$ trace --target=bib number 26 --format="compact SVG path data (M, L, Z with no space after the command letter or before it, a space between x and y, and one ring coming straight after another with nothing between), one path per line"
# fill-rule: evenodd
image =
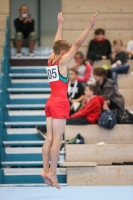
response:
M51 67L46 67L47 74L49 82L59 81L57 80L59 80L58 67L56 66L49 66Z

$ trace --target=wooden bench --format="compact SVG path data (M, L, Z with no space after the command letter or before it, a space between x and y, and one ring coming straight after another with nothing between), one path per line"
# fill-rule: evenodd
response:
M133 125L126 125L120 124L122 125L117 125L111 130L105 129L97 125L89 125L77 126L73 126L67 125L65 129L65 140L69 140L73 138L79 133L83 136L85 140L85 144L95 144L101 142L103 142L109 144L133 144Z
M133 106L133 89L120 89L119 91L123 96L125 100L125 106ZM127 83L128 85L128 80ZM130 88L130 85L129 86ZM131 86L131 88L132 88L132 87Z
M95 162L64 162L60 163L60 166L63 167L96 167L97 165L97 163Z
M67 167L67 185L70 186L99 186L103 185L110 186L108 185L114 186L121 185L133 185L133 165L111 165L114 163L133 162L133 125L117 125L111 130L104 129L96 125L74 126L67 125L65 129L65 139L68 140L74 138L79 132L83 136L85 140L85 144L81 145L82 144L66 144L66 162L61 163L61 167ZM101 142L107 143L102 145L96 144Z
M95 162L99 165L108 165L113 163L114 162L120 163L127 162L133 162L133 144L106 144L102 145L92 144L80 144L74 145L70 144L66 144L66 162Z
M133 185L133 166L99 166L95 167L71 167L67 168L67 185L70 186L126 186Z
M129 74L125 74L123 75L118 75L118 88L121 89L133 89L133 75Z

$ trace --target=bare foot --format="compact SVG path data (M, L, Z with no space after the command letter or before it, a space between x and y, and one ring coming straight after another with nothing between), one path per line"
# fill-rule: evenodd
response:
M60 189L60 187L58 183L58 180L56 174L51 174L49 171L46 175L47 179L49 179L57 189Z
M46 175L47 175L47 173L43 171L42 170L41 176L44 180L47 185L54 187L52 182L48 179Z

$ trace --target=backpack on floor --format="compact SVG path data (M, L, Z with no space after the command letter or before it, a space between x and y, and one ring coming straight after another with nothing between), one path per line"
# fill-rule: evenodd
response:
M116 115L118 125L119 124L132 124L133 122L133 114L131 113L126 109L116 109L118 110L114 110L115 115Z
M107 111L102 112L100 117L98 121L98 125L102 126L103 127L108 129L112 129L115 125L117 121L116 118L115 114L110 110L105 110Z

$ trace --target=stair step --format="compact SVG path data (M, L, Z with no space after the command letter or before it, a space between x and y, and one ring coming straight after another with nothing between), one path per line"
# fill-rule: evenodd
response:
M20 161L42 161L42 146L40 147L2 147L2 162L5 161L3 162ZM65 151L60 151L59 157L59 161L64 161L64 159Z
M6 166L15 167L43 167L43 161L13 161L9 162L3 161L5 162L1 162L2 167L8 167ZM64 162L60 161L58 161L58 166L63 165Z
M3 132L4 133L4 137L6 141L13 141L15 140L20 141L24 140L29 141L33 140L31 141L42 140L43 142L44 138L43 140L42 136L39 135L37 129L35 128L7 128L7 129L5 128Z
M10 69L10 73L14 74L17 73L19 74L22 73L30 74L33 73L31 74L36 73L46 73L46 67L48 66L36 66L34 67L30 66L32 67L26 66L12 66Z
M6 168L3 170L6 176L7 175L9 174L9 175L17 173L15 174L31 174L29 173L36 174L40 174L40 173L42 169L43 168ZM59 174L66 174L66 168L57 168L56 173Z
M44 186L44 181L40 175L42 171L42 168L4 168L6 169L2 169L2 176L3 184L34 184L43 184ZM62 184L66 183L66 169L57 168L57 175L59 183L63 183Z
M36 88L41 89L42 87L42 89L51 87L49 85L49 83L19 83L15 84L17 83L13 83L9 86L12 88L19 88L17 89L21 88L19 89L24 88Z
M10 94L9 97L11 99L28 99L26 100L31 99L29 100L34 99L32 100L37 99L48 99L50 96L50 94Z
M12 57L11 60L11 65L14 66L32 66L30 67L37 66L47 66L48 61L48 57L40 56L38 56L31 58L27 56L23 57L25 56L19 58L15 57Z
M27 155L32 154L42 154L42 148L40 147L5 147L7 148L3 148L6 154L15 154L13 155L17 154L21 154L19 155L24 154L29 154ZM65 151L60 151L60 155L64 155L65 153Z
M25 140L27 141L3 141L3 145L6 146L42 146L44 142L43 140L35 141L29 141Z
M40 110L10 110L6 111L6 117L7 115L6 120L9 122L17 122L21 121L22 123L23 121L26 122L24 121L31 122L29 121L35 122L42 121L46 121L46 118L44 109Z
M59 166L61 166L64 167L62 166L67 167L96 167L97 165L97 163L95 162L63 162L59 164L61 165Z
M17 111L19 110L16 111L12 110L14 111L10 110L12 111L9 110L8 113L9 116L26 116L24 117L29 116L44 116L45 114L44 110L21 110Z
M36 141L38 140L34 141L35 140L31 141L23 140L25 141L20 140L22 141L3 141L3 146L7 147L9 146L11 146L9 147L14 146L12 147L17 146L15 147L19 146L17 147L24 146L29 146L27 147L32 146L42 146L44 142L44 140L40 140ZM65 141L62 142L65 143Z
M31 134L36 134L37 133L37 129L35 128L7 128L6 131L6 133L11 135L14 134L26 134L24 135Z
M49 83L47 79L41 79L43 78L39 79L32 79L34 78L30 79L25 79L22 78L18 79L11 79L11 83L10 87L13 88L48 88L50 87Z
M23 84L22 83L26 84L31 83L48 83L50 82L46 79L12 79L11 82L15 84L21 84L19 83Z
M24 109L44 109L45 108L45 104L7 104L6 107L8 109L17 109L15 110Z
M50 95L51 94L41 94L43 93L39 94L41 93L37 94L38 93L34 94L33 93L29 94L25 93L26 94L11 94L13 93L9 94L9 104L29 104L27 105L32 104L45 104Z
M17 93L25 92L25 93L29 92L27 93L34 93L32 92L39 93L43 93L41 92L45 93L43 92L50 93L51 89L50 91L50 88L8 88L7 90L8 92Z
M39 121L35 122L32 121L30 122L25 121L27 122L23 121L25 122L5 122L4 125L8 127L10 126L11 127L19 127L17 126L24 127L31 127L42 126L46 125L46 122L44 121L37 122Z
M24 78L24 77L29 78L32 77L30 78L35 77L35 78L42 77L40 78L44 77L47 78L47 73L9 73L9 77L16 78L21 77L19 78Z
M42 60L50 58L48 57L50 56L45 55L47 56L42 55L44 56L38 56L30 57L27 55L28 56L24 55L20 56L22 57L11 56L11 60L34 60L32 61L37 60Z

